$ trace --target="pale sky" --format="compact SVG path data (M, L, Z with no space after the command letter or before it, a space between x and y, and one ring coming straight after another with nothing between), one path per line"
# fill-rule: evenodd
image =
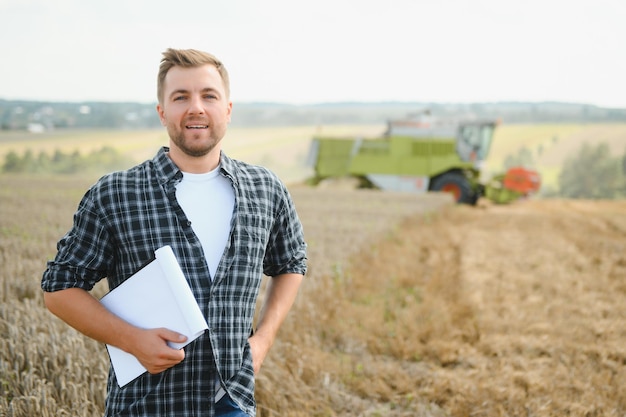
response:
M230 71L233 102L282 102L295 104L350 101L490 102L497 101L560 101L626 108L626 0L257 0L0 0L0 98L52 101L129 101L151 103L156 101L156 75L162 51L169 47L202 49L217 55Z

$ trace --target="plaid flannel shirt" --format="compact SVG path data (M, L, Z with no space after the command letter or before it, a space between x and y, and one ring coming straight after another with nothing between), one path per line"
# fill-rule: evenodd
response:
M42 290L54 291L75 287L91 290L96 282L106 277L110 288L114 288L152 259L157 248L170 244L209 324L209 331L185 348L186 357L181 363L157 375L146 373L122 388L118 387L113 370L109 371L107 389L106 416L213 416L213 398L215 394L215 381L219 377L229 394L245 412L252 416L256 413L254 394L254 375L248 339L251 333L257 297L263 275L274 276L286 273L306 274L306 247L301 224L288 191L276 176L266 169L231 159L221 153L221 173L231 180L235 193L235 207L229 240L212 283L201 245L175 196L176 184L182 180L182 173L167 155L168 148L163 147L154 158L127 171L113 173L103 177L84 195L74 216L74 227L58 242L55 260L50 261L42 279Z

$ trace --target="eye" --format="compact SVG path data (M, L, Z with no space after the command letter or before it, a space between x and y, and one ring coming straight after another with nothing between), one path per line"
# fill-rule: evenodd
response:
M185 99L186 97L181 95L179 96L175 96L173 99L173 101L181 101Z

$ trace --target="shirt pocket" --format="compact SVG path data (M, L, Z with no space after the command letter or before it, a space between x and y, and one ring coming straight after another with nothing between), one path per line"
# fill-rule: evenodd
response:
M269 216L253 213L246 216L242 223L240 247L248 262L256 267L262 266L262 262L264 258L266 249L270 235L272 220Z

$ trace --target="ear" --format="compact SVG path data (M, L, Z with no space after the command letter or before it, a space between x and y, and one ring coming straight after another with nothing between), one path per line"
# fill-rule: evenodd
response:
M227 111L228 123L232 122L231 121L232 112L232 108L233 104L232 101L230 101L228 102Z
M156 109L160 119L162 125L166 127L165 111L161 104L157 104Z

